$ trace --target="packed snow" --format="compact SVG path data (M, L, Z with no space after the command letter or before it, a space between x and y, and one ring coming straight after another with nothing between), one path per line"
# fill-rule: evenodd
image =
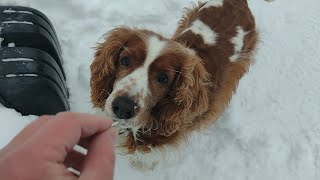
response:
M160 164L153 172L142 172L132 169L121 156L117 156L115 180L139 180L143 179L166 180L192 180L196 179L207 180L215 179L220 180L298 180L302 179L311 180L320 179L320 56L320 0L276 0L270 3L262 0L249 0L249 4L255 17L261 35L258 50L255 56L256 62L250 69L249 73L242 79L228 110L217 122L206 130L196 134L191 138L186 147L174 153L176 157ZM102 35L116 26L122 25L146 28L157 31L167 36L172 35L175 29L184 7L189 7L194 0L118 0L114 1L100 0L40 0L1 0L0 5L23 5L35 8L45 13L51 20L56 30L63 50L64 66L67 76L68 87L71 93L70 102L72 111L83 112L91 112L91 106L89 96L89 66L92 60L95 43L101 40ZM22 116L14 110L5 108L0 106L0 148L9 142L23 127L36 118L35 116Z

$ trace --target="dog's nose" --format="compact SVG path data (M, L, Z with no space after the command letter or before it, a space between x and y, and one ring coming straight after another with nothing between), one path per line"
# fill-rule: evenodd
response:
M112 108L114 113L118 118L123 119L129 119L135 116L135 112L137 105L133 100L126 96L120 96L116 98L115 98L113 102L112 103Z

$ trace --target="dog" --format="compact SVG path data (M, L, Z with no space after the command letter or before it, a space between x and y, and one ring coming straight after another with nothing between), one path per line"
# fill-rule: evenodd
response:
M119 140L117 147L128 156L132 165L140 169L153 169L170 148L177 149L183 145L189 135L213 124L225 110L237 88L240 79L245 75L253 61L253 56L259 38L254 17L249 8L246 0L210 0L206 2L200 2L191 8L187 8L184 14L178 23L178 27L171 38L167 38L155 32L145 29L140 29L125 27L117 27L106 34L103 42L97 45L94 59L90 67L91 71L90 85L91 89L91 100L94 107L100 111L103 115L111 118L118 123L119 133Z

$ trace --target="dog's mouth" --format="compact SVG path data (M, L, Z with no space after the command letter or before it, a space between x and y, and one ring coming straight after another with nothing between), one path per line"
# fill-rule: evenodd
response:
M113 128L114 126L117 130L118 128L118 135L121 135L123 137L127 137L132 135L135 143L137 143L139 141L141 144L141 139L137 138L141 136L141 132L140 130L141 126L138 126L133 123L132 122L132 121L125 120L121 119L113 119Z
M118 134L121 135L126 134L124 133L130 132L130 129L128 128L124 128L126 129L120 129Z
M132 132L133 127L129 124L125 121L127 120L117 119L113 119L113 123L112 126L118 129L118 134L121 135L128 134L126 133Z

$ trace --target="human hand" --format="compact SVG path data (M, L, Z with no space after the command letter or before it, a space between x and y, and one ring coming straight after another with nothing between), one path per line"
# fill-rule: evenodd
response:
M45 180L88 180L101 180L99 179L109 180L113 179L115 158L114 151L114 141L117 135L110 129L112 122L111 120L96 116L86 114L74 113L61 113L54 116L43 116L30 124L26 127L5 147L0 152L0 177L4 180ZM86 156L73 151L73 147L78 144L81 139L86 139L88 146L88 152ZM71 167L81 172L79 177L67 170L67 167Z

